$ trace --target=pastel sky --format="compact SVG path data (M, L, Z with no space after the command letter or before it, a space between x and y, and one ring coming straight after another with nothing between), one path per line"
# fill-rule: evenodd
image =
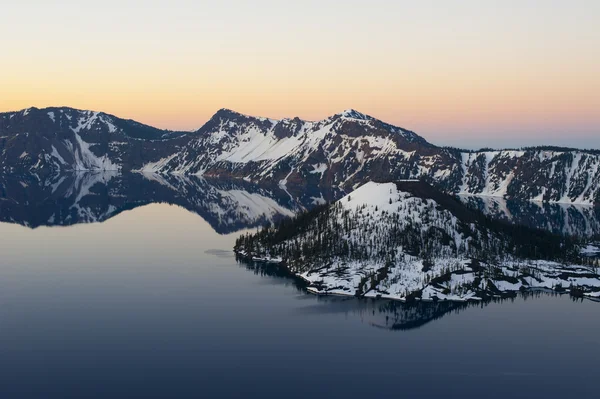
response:
M274 118L298 116L318 120L349 107L415 131L434 143L467 147L554 144L600 148L600 0L510 0L312 1L227 0L215 1L81 1L22 0L2 3L0 30L0 112L38 106L62 105L104 111L160 127L186 130L200 127L219 107Z

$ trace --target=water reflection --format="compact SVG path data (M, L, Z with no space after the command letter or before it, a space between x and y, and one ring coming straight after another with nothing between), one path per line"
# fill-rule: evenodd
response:
M181 206L189 211L199 215L209 223L218 234L226 234L263 225L292 215L326 201L333 201L345 194L338 190L325 190L301 186L266 186L240 180L235 181L173 175L162 175L131 173L105 172L57 175L43 180L36 175L20 176L0 176L0 221L16 223L33 228L41 226L67 226L82 223L103 222L127 210L152 203L167 203ZM557 233L587 237L600 236L600 207L504 200L500 198L461 196L461 201L466 205L477 209L494 218Z
M394 331L404 331L417 329L446 316L458 314L469 309L484 308L488 305L549 297L569 296L559 294L551 290L531 290L521 292L512 297L506 298L494 298L484 301L457 302L449 301L437 301L433 302L417 301L409 303L391 300L329 295L315 295L315 301L307 306L295 310L302 314L345 314L373 327ZM306 294L305 285L302 281L277 265L260 262L250 262L239 260L237 264L256 275L272 278L273 283L295 288L298 293ZM583 298L569 297L573 302L584 302Z
M16 223L33 228L41 226L62 226L105 221L124 211L152 203L165 203L178 205L199 215L209 223L218 234L225 234L273 222L325 201L335 199L336 193L297 187L287 188L256 185L242 180L227 181L170 175L151 175L147 174L106 172L72 174L55 176L47 180L40 180L36 175L0 177L0 221Z
M343 193L308 190L303 187L267 187L243 181L228 181L169 175L122 174L109 172L60 175L47 180L41 180L34 175L0 178L0 221L20 224L32 228L43 226L68 226L106 221L125 211L153 203L177 205L203 218L217 234L227 234L273 222L325 201L333 201ZM491 303L420 302L409 304L393 301L327 296L318 296L314 303L297 311L309 313L345 313L374 327L392 330L408 330L418 328L447 315L461 312L472 307L484 307ZM491 198L460 197L463 202L495 218L561 233L589 237L600 233L600 217L598 208L561 205L514 202ZM240 265L256 275L269 278L268 282L292 287L304 295L304 284L279 267L272 265L241 262ZM223 261L234 262L234 256L229 248L208 248L203 253ZM529 292L520 294L526 298L542 294ZM168 211L164 217L175 218ZM155 220L149 225L165 223ZM234 233L230 240L233 245ZM186 224L179 220L178 225Z
M35 175L15 176L0 175L0 222L10 222L33 228L44 226L68 226L106 221L125 211L154 203L177 205L203 218L218 234L229 234L275 222L326 201L334 201L344 194L340 191L298 186L266 186L240 180L224 180L176 175L163 175L132 173L105 172L57 175L44 180ZM460 196L465 205L478 209L493 218L557 233L590 238L600 236L600 207L512 201L489 197L478 197Z
M515 298L514 302L461 304L443 302L408 305L397 302L339 297L318 297L305 294L301 285L276 269L237 264L230 249L240 232L225 235L214 232L231 231L262 220L246 216L251 205L236 199L261 197L291 211L310 205L318 194L256 186L249 183L134 175L106 175L61 177L47 184L36 179L0 178L0 219L14 223L0 223L0 397L144 397L254 397L267 398L320 396L343 397L383 397L401 393L408 397L480 397L483 391L490 398L514 397L519 392L535 397L594 397L595 366L600 355L598 306L594 303L573 303L568 299L543 294ZM66 228L23 228L26 223L29 227L71 225ZM276 211L266 217L279 217Z

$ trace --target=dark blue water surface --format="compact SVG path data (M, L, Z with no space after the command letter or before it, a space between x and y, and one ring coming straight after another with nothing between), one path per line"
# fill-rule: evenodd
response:
M319 298L305 294L289 279L267 275L273 272L237 263L230 251L237 234L219 235L202 218L177 206L153 204L128 211L101 223L31 229L17 224L0 223L0 398L100 397L287 398L313 397L372 398L394 397L403 398L543 398L600 397L596 368L600 359L600 304L589 301L575 302L566 297L539 294L508 301L465 307L453 304L427 304L411 307L391 302L337 298Z

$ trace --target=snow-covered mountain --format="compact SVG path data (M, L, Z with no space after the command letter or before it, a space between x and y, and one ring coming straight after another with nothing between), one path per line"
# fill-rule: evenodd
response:
M452 192L479 196L529 200L539 202L587 204L600 203L600 152L550 148L531 148L526 150L461 152L458 164L462 171L460 180L446 179L434 179Z
M508 295L525 288L545 288L600 297L600 278L597 264L580 254L584 247L575 240L519 226L496 222L465 206L455 198L442 193L426 183L419 181L404 181L397 183L367 183L335 203L300 215L291 221L283 221L278 226L266 228L256 234L239 237L234 250L244 259L280 263L289 271L306 281L313 293L380 297L407 300L416 298L466 300Z
M141 170L159 173L176 173L227 176L253 181L274 183L282 185L293 184L349 189L355 184L376 176L383 178L387 176L416 176L427 166L432 173L441 175L441 170L450 160L446 153L438 155L438 149L413 132L387 124L376 119L353 110L348 110L317 122L305 121L298 118L278 120L252 117L224 109L219 111L198 131L198 135L182 151L156 163L146 165ZM421 155L419 159L414 157L415 152Z
M600 237L600 207L596 206L561 203L553 203L534 201L508 200L497 197L474 196L470 195L466 196L462 195L457 197L466 205L478 210L492 218L518 225L523 225L532 228L545 230L557 234L581 237Z
M7 173L25 172L46 173L59 170L106 170L141 171L147 173L216 176L284 186L291 184L349 191L370 180L389 181L404 179L424 179L448 192L469 195L562 203L592 204L600 202L600 152L553 148L533 148L517 150L467 151L435 146L411 131L388 124L354 110L348 110L320 121L305 121L298 118L277 120L243 115L227 109L220 110L196 132L188 133L165 131L102 113L61 108L47 108L0 114L0 171Z
M289 182L326 187L338 187L348 190L370 180L386 181L422 178L452 193L541 201L589 204L600 201L600 153L580 151L536 148L524 150L470 152L434 146L413 132L390 125L353 110L348 110L318 122L303 121L298 118L277 120L247 116L228 110L220 110L181 151L157 162L144 165L142 170L160 173L175 173L226 176L255 181L285 184Z
M100 112L84 111L64 107L40 109L31 108L18 112L0 114L0 173L20 174L27 173L36 173L42 177L67 171L107 171L130 170L142 164L178 150L178 146L187 143L189 134L158 129L130 120L126 120Z

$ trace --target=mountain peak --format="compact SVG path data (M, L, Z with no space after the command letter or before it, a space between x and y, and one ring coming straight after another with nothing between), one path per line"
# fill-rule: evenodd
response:
M353 119L363 120L367 120L372 119L371 117L356 110L352 109L347 109L345 110L339 114L341 117Z
M291 121L300 121L305 122L306 120L297 117L291 118L288 117L277 120L263 117L258 117L245 114L236 111L228 108L221 108L213 115L212 119L217 119L228 118L233 119L241 117L256 119L262 121L268 120L274 122L281 122L288 123ZM365 120L363 121L373 120L374 118L358 111L354 109L347 109L326 119L323 121L339 118L359 120Z
M212 116L215 117L221 117L238 116L242 116L243 114L228 108L221 108Z
M263 122L274 122L276 121L269 118L263 117L258 117L245 114L226 108L221 108L215 113L211 119L217 120L220 119L233 119L231 120L242 118L247 120L251 120Z

